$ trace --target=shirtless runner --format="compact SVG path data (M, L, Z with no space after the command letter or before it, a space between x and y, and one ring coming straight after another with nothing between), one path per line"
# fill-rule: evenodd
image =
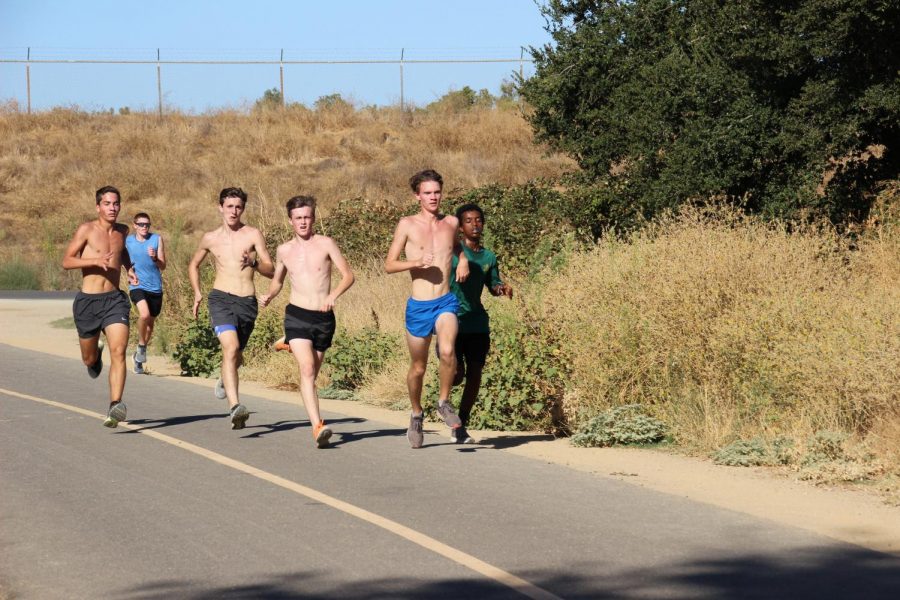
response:
M459 282L465 281L469 273L468 260L457 239L458 219L454 216L441 214L439 210L442 194L442 178L436 171L428 170L415 174L410 180L410 185L420 208L417 214L402 218L397 225L385 263L386 273L410 272L413 292L407 302L405 318L407 343L412 363L407 375L407 384L412 410L407 435L411 448L420 448L424 440L421 395L432 335L436 333L439 350L439 395L437 411L443 422L453 430L462 424L448 400L456 368L454 346L458 329L457 312L459 305L456 297L450 290L450 276ZM459 261L455 273L451 275L451 261L455 254ZM405 260L401 260L401 253L405 253Z
M121 269L126 267L129 281L133 284L138 284L125 245L128 227L116 221L121 208L121 195L115 187L105 186L96 191L95 196L98 219L79 225L65 251L62 265L65 270L81 269L83 277L82 287L73 304L73 314L78 334L82 359L91 378L97 378L103 369L102 352L104 347L100 339L101 330L105 333L110 352L110 363L108 379L110 403L104 425L113 428L126 419L126 406L122 399L126 377L125 356L129 336L130 308L128 297L119 287Z
M320 448L326 448L333 432L320 416L316 380L326 351L331 345L336 325L333 309L336 300L354 284L354 276L349 265L332 238L314 233L315 213L315 199L308 196L295 196L285 204L295 237L277 248L275 271L268 292L260 297L260 302L264 308L281 292L286 274L290 275L291 288L290 303L286 306L284 324L285 338L298 364L301 382L300 391L310 422L315 443ZM332 265L341 273L341 280L335 288L331 289Z
M258 310L253 277L255 272L271 278L274 273L274 267L265 246L265 240L259 230L243 223L241 218L246 205L247 195L241 188L224 188L219 195L219 211L222 217L222 226L204 234L188 268L189 279L194 292L193 315L196 319L203 297L200 286L200 265L208 254L212 254L216 275L208 300L210 320L222 348L221 376L216 384L215 392L216 398L228 400L232 429L243 429L250 414L246 407L240 403L238 391L238 368L242 363L242 353L254 328Z

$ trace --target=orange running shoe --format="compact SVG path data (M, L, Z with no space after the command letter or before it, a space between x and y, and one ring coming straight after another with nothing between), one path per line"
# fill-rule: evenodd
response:
M292 352L290 345L285 342L285 337L283 336L277 340L272 346L273 350L278 351L283 351Z
M324 421L320 421L314 428L313 433L316 444L318 448L326 448L329 444L329 440L333 433L333 431L326 425Z

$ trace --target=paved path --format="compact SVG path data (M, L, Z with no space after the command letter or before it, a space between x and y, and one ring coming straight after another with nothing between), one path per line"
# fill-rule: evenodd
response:
M900 559L734 512L478 446L460 447L449 444L444 435L427 434L424 449L410 450L401 427L346 414L325 413L337 432L334 448L316 451L301 407L247 395L243 400L253 412L247 430L230 431L224 406L209 389L162 377L130 377L126 386L129 426L110 431L100 424L106 396L105 376L91 381L80 362L0 344L0 598L288 598L810 598L900 598Z

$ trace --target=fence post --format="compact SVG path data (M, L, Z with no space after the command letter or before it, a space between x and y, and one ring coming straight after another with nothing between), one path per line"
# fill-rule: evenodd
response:
M284 92L284 73L283 56L284 52L282 47L280 57L280 84L281 104L282 108L285 108L286 104Z
M523 75L524 55L524 47L520 47L520 60L519 71L520 81L524 80L523 79Z
M30 47L28 47L27 53L26 74L27 100L27 114L31 115L32 111L31 95L30 76Z
M403 65L405 49L402 47L399 66L400 68L400 106L401 114L404 110L404 74Z
M163 115L163 101L161 81L160 51L158 47L157 52L157 77L158 99L158 110L160 119Z

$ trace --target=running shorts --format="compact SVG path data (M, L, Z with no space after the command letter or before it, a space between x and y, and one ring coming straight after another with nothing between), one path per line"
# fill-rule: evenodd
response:
M284 328L285 332L285 342L289 343L292 339L305 339L311 341L314 349L320 352L324 352L331 346L336 327L336 320L333 311L322 312L305 309L292 304L287 304L285 310Z
M458 365L464 364L468 367L477 366L483 367L490 350L490 333L458 333L455 343L455 352Z
M218 336L219 331L232 329L236 330L239 342L239 347L242 351L246 346L250 336L253 332L258 311L256 296L242 297L214 289L208 295L208 306L211 324Z
M132 303L136 306L138 302L143 300L147 302L148 308L151 316L156 317L160 314L162 306L162 293L152 292L139 288L131 289L129 293Z
M127 295L121 290L112 291L96 294L78 292L73 304L73 315L79 337L85 339L96 337L101 330L112 324L119 323L129 326L130 322L130 306Z
M432 335L435 331L436 321L441 314L446 313L457 314L459 307L459 302L455 294L449 292L443 296L430 300L417 300L410 297L407 302L405 317L406 330L413 336L423 338Z

